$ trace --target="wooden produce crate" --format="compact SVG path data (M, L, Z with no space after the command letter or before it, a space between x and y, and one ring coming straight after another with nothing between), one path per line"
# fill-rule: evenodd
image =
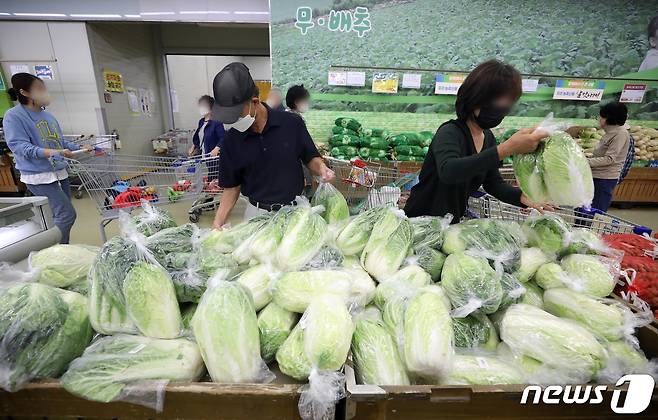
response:
M65 418L88 419L216 419L249 420L253 419L274 420L299 419L298 402L302 384L284 376L276 370L277 379L271 384L219 384L206 382L186 383L170 383L166 388L163 411L159 413L150 408L126 402L118 402L104 403L91 401L72 395L60 386L56 379L28 384L23 390L11 393L0 390L0 418L23 419L61 419Z
M475 419L546 419L550 418L575 419L631 418L613 412L609 406L614 390L620 389L622 394L620 401L625 401L625 387L616 388L609 384L603 394L604 401L600 404L527 404L520 404L525 385L455 386L423 385L401 386L381 386L357 384L353 368L346 366L347 397L345 419L366 420L409 420L470 418ZM658 357L658 330L651 325L638 329L637 336L644 351L648 358ZM658 387L655 387L650 405L645 411L631 417L653 419L658 418ZM534 398L534 393L530 393L528 400Z
M616 187L613 193L613 202L644 203L658 203L658 168L645 167L647 168L631 168L629 172L622 182Z
M11 158L7 155L0 155L0 192L15 193L25 191L25 186L19 181L15 177L13 171L13 167Z

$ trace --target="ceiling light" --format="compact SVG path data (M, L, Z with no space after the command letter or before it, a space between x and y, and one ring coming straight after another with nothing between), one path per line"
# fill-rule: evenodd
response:
M181 15L192 14L230 14L230 12L228 11L181 11L179 12Z
M124 14L124 17L127 18L141 18L141 15L137 14Z
M173 15L176 13L172 11L163 11L161 12L141 12L140 15L143 16L148 16L167 15Z
M13 13L14 16L36 17L64 17L68 16L66 14L56 13Z
M0 11L0 15L4 16L8 16L12 14L11 13L1 12Z
M235 14L242 15L248 14L257 15L268 15L271 13L268 11L236 11L232 12Z
M119 14L70 14L70 17L79 18L120 18L123 17Z

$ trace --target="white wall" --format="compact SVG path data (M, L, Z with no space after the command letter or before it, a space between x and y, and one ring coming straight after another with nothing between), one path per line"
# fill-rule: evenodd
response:
M54 73L54 80L44 80L52 97L52 102L48 109L58 120L65 134L99 134L102 130L102 124L99 124L100 98L94 73L85 23L45 22L5 22L0 22L0 61L9 86L11 74L10 68L12 64L28 64L31 73L35 64L52 65Z
M215 76L225 65L236 61L243 62L249 69L254 80L271 80L271 64L270 57L250 56L213 56L191 55L167 55L167 62L170 88L175 90L179 105L179 111L174 113L174 124L176 128L195 128L200 117L198 112L197 103L199 97L205 94L212 95L212 83Z
M131 113L128 103L128 95L124 93L112 93L112 103L102 103L108 132L117 129L122 145L122 153L137 155L149 155L153 152L151 140L165 132L164 114L159 88L164 85L164 75L158 64L161 56L155 42L155 37L152 25L120 23L88 23L88 31L99 95L104 91L102 76L103 70L109 70L121 73L125 87L149 89L153 92L155 101L151 105L151 116Z

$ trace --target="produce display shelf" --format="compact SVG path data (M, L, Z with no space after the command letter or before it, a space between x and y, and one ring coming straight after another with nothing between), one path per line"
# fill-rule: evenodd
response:
M627 175L621 183L617 185L613 193L613 202L644 203L651 203L658 204L658 168L646 167L647 168L635 167L630 169Z
M31 383L14 394L0 390L0 417L15 419L62 419L66 418L89 419L214 419L249 420L253 419L278 420L299 419L298 401L303 384L285 376L276 370L277 378L274 382L267 384L221 384L209 382L171 382L165 389L163 410L159 413L148 407L127 402L114 402L106 403L91 401L73 395L60 386L57 380L47 380Z
M537 419L558 418L582 419L629 418L615 413L610 409L610 402L614 390L619 388L622 392L621 402L625 396L626 387L615 388L610 384L603 393L604 402L600 404L520 404L525 385L450 386L429 385L389 386L361 385L357 382L354 370L351 366L346 366L346 377L347 399L345 407L345 419L364 420L417 420L443 418L450 419L462 418L487 419L533 418ZM658 331L654 326L648 325L638 330L637 335L642 349L649 358L658 357ZM658 387L655 387L650 405L643 413L631 415L634 418L658 418Z

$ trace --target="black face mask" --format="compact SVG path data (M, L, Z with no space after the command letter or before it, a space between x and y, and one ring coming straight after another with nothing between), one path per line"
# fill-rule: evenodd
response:
M512 107L500 106L493 104L488 105L483 105L480 109L479 115L473 117L475 121L482 129L489 129L498 126L502 121L509 113Z

